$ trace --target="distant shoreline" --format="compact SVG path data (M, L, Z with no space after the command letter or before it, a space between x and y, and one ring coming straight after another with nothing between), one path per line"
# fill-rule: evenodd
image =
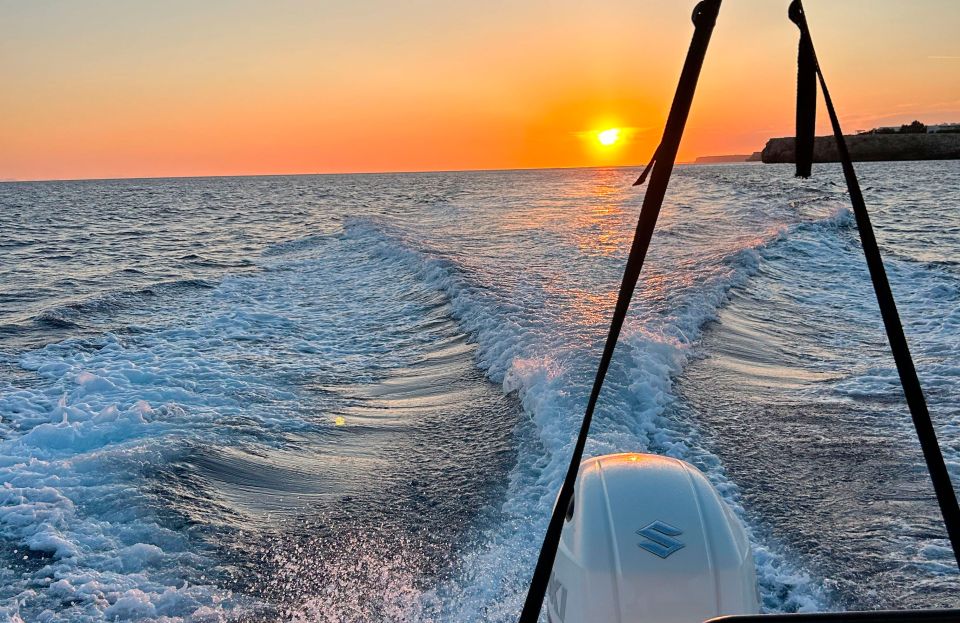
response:
M853 161L911 161L960 159L960 123L946 123L927 125L917 121L899 126L882 127L843 136ZM795 137L770 138L762 150L751 154L711 155L698 157L690 164L712 164L750 162L759 161L765 163L795 163ZM840 162L835 136L831 135L815 137L813 161L819 163Z
M691 164L717 164L732 163L755 162L760 160L760 152L755 152L752 154L714 155L697 157Z
M871 161L942 160L960 159L960 133L900 133L884 134L868 133L866 134L848 135L844 137L853 160L862 162ZM761 153L762 163L795 163L795 137L790 137L770 139ZM813 162L827 163L840 161L836 140L834 136L815 137Z

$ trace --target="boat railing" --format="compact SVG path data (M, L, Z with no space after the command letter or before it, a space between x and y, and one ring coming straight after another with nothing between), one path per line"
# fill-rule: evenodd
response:
M746 615L731 615L712 618L704 623L956 623L960 622L960 609L930 609L926 610L894 610L858 611L831 613L801 613Z

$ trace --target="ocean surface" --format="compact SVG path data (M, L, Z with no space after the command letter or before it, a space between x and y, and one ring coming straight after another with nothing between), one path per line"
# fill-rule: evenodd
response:
M0 621L514 621L592 382L642 198L629 168L501 172L0 183ZM796 180L789 165L678 166L593 426L587 454L642 450L686 459L704 471L749 527L766 611L960 606L960 582L884 337L838 166L818 165L811 180ZM960 162L860 164L858 168L900 310L955 483L960 474Z

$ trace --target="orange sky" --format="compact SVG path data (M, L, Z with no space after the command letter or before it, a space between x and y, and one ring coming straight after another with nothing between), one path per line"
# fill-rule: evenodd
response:
M689 17L694 1L613 0L530 2L487 0L483 2L355 0L349 2L208 0L167 2L0 0L0 180L506 168L638 164L646 161L658 140L692 31ZM911 121L960 121L960 3L955 0L805 0L814 40L846 131ZM720 14L679 158L760 150L766 138L792 132L797 31L786 17L787 0L726 0ZM614 149L600 150L585 132L611 126L632 128Z

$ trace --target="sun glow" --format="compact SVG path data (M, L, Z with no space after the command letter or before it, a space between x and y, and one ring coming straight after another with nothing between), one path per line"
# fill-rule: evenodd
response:
M596 137L600 144L604 146L611 146L619 141L621 132L620 128L610 128L597 133Z

